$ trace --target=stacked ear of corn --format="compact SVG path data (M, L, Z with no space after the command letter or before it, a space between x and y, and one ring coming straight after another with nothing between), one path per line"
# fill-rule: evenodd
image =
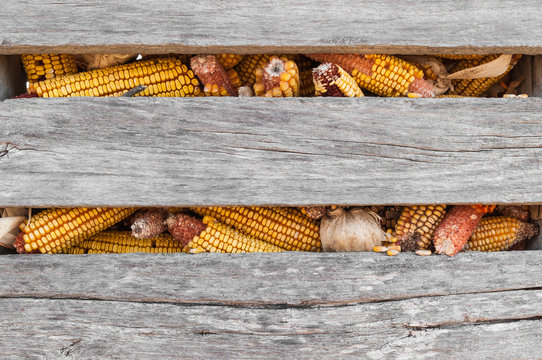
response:
M398 241L403 251L408 251L425 250L430 249L434 233L444 217L446 212L446 205L442 204L438 205L406 206L403 210L395 228L395 232L392 238L393 242Z
M433 241L436 253L453 256L462 250L474 231L481 219L486 213L490 213L495 209L495 205L459 205L453 207L449 210L436 230L434 234Z
M175 241L171 235L163 234L149 238L141 239L136 238L128 231L103 231L77 244L76 246L69 248L66 252L70 254L87 254L110 253L135 253L139 252L150 253L176 253L184 251L182 245L177 241ZM189 250L185 248L185 253Z
M325 54L308 54L310 58L323 63L332 63L339 66L353 76L359 86L381 96L388 96L392 97L401 96L406 96L410 93L416 94L422 97L434 97L434 92L433 85L423 79L424 75L422 71L412 64L393 56L385 55Z
M275 97L290 97L299 96L299 86L300 82L299 77L299 71L295 62L285 57L272 56L264 66L255 70L256 80L254 87L254 92L256 96Z
M255 206L251 207L222 207L194 208L193 211L203 216L212 216L222 223L230 226L243 233L287 250L294 251L321 251L321 245L319 229L319 224L315 221L302 214L300 210L293 208L287 208L273 207L269 208Z
M258 68L262 68L268 62L272 55L264 54L260 54L256 55L247 55L243 57L239 64L234 67L241 81L242 86L248 86L252 87L256 80L255 70Z
M136 62L128 64L69 75L38 82L30 85L29 90L41 97L101 96L121 96L131 89L139 85L146 86L145 90L134 96L162 96L171 97L196 96L200 94L199 82L195 77L193 71L189 69L177 59L171 58L159 58Z
M266 242L258 239L252 236L246 235L231 228L219 222L214 218L210 216L204 216L203 223L207 226L203 232L192 240L188 245L194 253L203 252L222 252L229 253L252 252L280 252L285 250Z
M313 70L313 78L316 94L317 96L334 97L363 97L364 94L351 76L339 66L331 63L324 63Z
M206 96L237 96L238 94L236 89L232 85L228 74L214 55L199 55L191 58L191 68L204 85L204 92Z
M67 208L63 209L51 209L43 211L33 216L27 225L23 224L20 227L24 235L23 236L25 251L29 253L38 250L42 253L59 253L102 231L127 217L137 210L136 208Z
M220 54L216 55L217 59L223 67L223 68L227 70L231 69L237 65L242 60L244 56L239 54Z
M475 230L469 239L464 249L471 251L502 251L511 249L516 244L520 242L531 238L539 232L534 224L523 222L516 218L500 216L490 217L481 219Z
M453 89L448 94L453 95L472 96L476 97L481 95L488 90L491 86L495 84L508 73L509 73L522 55L515 55L507 69L504 73L496 77L488 78L464 79L452 80ZM456 72L484 64L485 64L496 59L501 55L491 55L480 58L471 58L462 60L453 68L452 72Z
M27 79L30 84L40 81L53 78L59 76L78 73L75 55L41 54L23 54L21 57L23 65L27 75Z

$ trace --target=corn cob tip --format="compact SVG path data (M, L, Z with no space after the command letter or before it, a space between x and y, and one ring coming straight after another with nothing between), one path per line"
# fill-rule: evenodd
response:
M165 222L170 233L173 237L183 245L187 245L194 237L199 235L205 230L206 226L202 221L192 216L185 214L180 213L169 216Z
M153 237L157 236L166 230L167 227L164 223L168 214L167 210L163 209L150 209L152 210L143 211L137 214L134 219L132 226L131 224L132 236L138 239L144 239Z

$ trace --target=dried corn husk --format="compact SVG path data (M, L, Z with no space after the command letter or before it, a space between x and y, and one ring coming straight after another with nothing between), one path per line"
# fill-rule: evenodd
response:
M12 216L10 217L6 217L0 218L0 246L9 248L14 249L13 243L15 242L16 237L20 231L19 226L23 221L27 218L23 216Z
M22 207L11 207L7 208L0 208L0 246L6 247L11 249L15 249L13 243L15 242L16 236L20 233L19 224L25 221L30 209Z
M380 227L380 217L374 212L355 207L347 209L339 207L329 211L327 215L322 218L320 228L320 232L322 244L324 251L372 251L375 246L386 240L386 235Z
M76 56L76 60L78 67L86 71L108 67L123 64L135 59L138 54L82 54Z

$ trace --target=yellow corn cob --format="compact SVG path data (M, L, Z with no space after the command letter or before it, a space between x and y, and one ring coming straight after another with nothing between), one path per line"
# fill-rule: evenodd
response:
M452 80L453 89L449 91L449 95L461 95L465 96L476 97L481 95L488 90L491 86L495 84L509 72L517 62L522 55L515 55L512 59L512 61L507 70L499 76L490 78L466 79L462 79ZM501 55L490 55L477 59L468 59L460 61L453 69L451 73L484 64L494 60Z
M445 213L446 205L424 205L422 206L406 206L403 210L395 228L395 236L397 241L400 241L401 247L404 251L413 251L421 249L430 249L432 242L433 234L444 217Z
M225 70L231 69L238 64L242 60L244 56L239 54L218 54L216 56L218 60Z
M134 96L152 96L169 97L198 96L200 92L199 83L192 72L176 58L159 58L85 72L72 75L63 76L48 80L38 82L30 86L30 91L41 97L101 96L121 96L129 90L139 85L143 85L147 88Z
M536 235L537 231L535 224L526 223L512 217L496 216L498 217L488 217L482 218L465 246L464 250L475 251L500 251L507 250L519 242L526 240Z
M445 54L440 54L435 56L442 58L457 60L470 59L480 59L484 57L486 55L465 55Z
M228 74L214 55L199 55L191 58L191 67L196 75L204 85L204 91L206 96L238 96L236 89L232 85Z
M76 246L66 250L71 254L94 253L132 253L136 252L157 253L161 253L182 252L182 247L179 242L174 240L171 235L161 234L155 237L146 239L138 239L132 236L129 231L104 231L93 236L88 239L83 241Z
M235 68L240 78L242 86L248 86L252 87L256 81L255 70L264 66L268 62L272 55L262 54L256 55L245 55L241 61Z
M208 226L200 235L196 237L187 245L194 250L201 249L207 252L224 252L228 253L251 252L279 252L285 250L266 242L260 240L254 237L243 234L225 225L220 223L214 218L210 216L205 216L202 222Z
M256 96L274 97L290 97L299 96L299 71L295 62L284 57L272 56L264 67L258 68L255 70L256 80L253 87Z
M321 251L321 244L318 223L304 215L298 209L292 208L282 208L278 207L268 208L254 206L252 207L222 207L194 208L193 211L204 216L212 216L221 222L234 228L247 235L252 236L287 250L296 251Z
M28 225L21 224L20 228L24 234L23 238L25 242L25 250L28 252L38 249L42 253L59 253L71 247L122 220L137 210L136 208L67 208L65 209L51 209L40 212L32 217Z
M74 55L42 54L23 54L21 57L27 76L27 80L31 84L42 80L51 79L57 76L72 74L78 73L75 57Z
M363 93L352 77L339 66L331 63L324 63L313 70L313 79L317 96L344 97L364 97Z
M238 90L241 86L241 81L237 72L233 69L229 69L226 71L231 85L235 90L239 91Z
M373 212L380 216L381 220L381 228L388 232L392 232L395 227L400 216L402 212L402 206L380 206L375 205L363 207L364 210Z
M350 74L356 81L359 86L381 96L405 96L410 93L418 94L422 97L434 97L434 90L432 85L423 79L424 73L412 64L393 56L376 54L370 55L340 54L308 54L310 58L323 63L329 62L339 66Z

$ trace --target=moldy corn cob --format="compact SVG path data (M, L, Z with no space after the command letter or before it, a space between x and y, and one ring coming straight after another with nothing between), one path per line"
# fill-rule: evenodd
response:
M237 96L238 94L236 89L232 85L228 74L214 55L197 55L199 56L192 57L190 62L192 70L204 85L204 91L206 96Z
M401 96L405 96L410 93L418 94L422 97L434 97L434 88L430 83L423 79L424 75L422 71L412 64L393 56L385 55L325 54L308 54L310 58L323 63L329 62L338 65L343 69L353 76L359 86L381 96L388 96L392 97Z
M57 253L62 252L84 240L124 219L136 211L136 208L66 208L62 209L49 209L32 216L28 225L21 224L20 228L24 234L23 237L25 243L24 247L26 252L31 252L37 249L42 253Z
M231 226L245 234L270 243L286 250L295 251L321 251L321 243L318 223L304 215L298 209L292 208L283 208L277 207L269 208L254 206L252 207L224 207L192 208L193 211L203 216L211 216L223 223Z
M281 248L251 236L243 234L219 222L214 218L210 216L204 216L203 223L207 226L203 232L192 240L188 245L195 252L224 252L229 253L252 252L280 252L285 250Z
M413 251L430 249L435 231L444 217L446 212L446 205L442 204L438 205L406 206L397 221L394 234L395 241L399 241L402 251Z
M256 80L253 87L256 96L275 97L290 97L299 96L299 86L300 82L299 77L299 71L295 62L284 57L272 56L265 65L265 66L255 69Z
M518 243L531 238L537 234L537 229L535 225L521 221L513 217L498 216L494 217L488 217L481 219L475 230L469 239L464 249L471 251L501 251L508 250Z
M27 79L30 84L63 75L74 74L78 72L75 55L65 54L67 55L49 54L23 54L21 57L25 71L27 75Z
M165 234L161 234L152 238L140 239L133 237L129 231L103 231L81 242L75 246L68 249L66 252L70 254L85 254L108 253L135 253L139 252L152 253L168 253L183 252L182 246L169 235Z
M494 204L490 206L478 205L459 205L451 208L447 213L441 223L436 230L433 238L433 242L435 247L436 253L452 256L461 251L471 236L484 214L492 212L495 208Z
M36 93L41 97L101 96L121 96L129 90L139 85L143 85L147 88L134 96L150 96L171 97L198 96L201 92L198 81L190 70L177 59L171 58L159 58L85 72L72 75L63 76L31 84L29 90Z
M481 95L488 90L491 86L495 84L509 72L510 72L522 55L514 55L508 69L502 74L496 77L488 78L466 79L462 79L452 80L453 90L449 90L449 94L454 95L472 96L476 97ZM491 55L480 58L462 60L453 68L452 73L469 68L481 65L497 59L500 55Z
M352 77L339 66L331 63L324 63L313 70L313 78L316 94L318 96L343 97L364 97L363 93Z

